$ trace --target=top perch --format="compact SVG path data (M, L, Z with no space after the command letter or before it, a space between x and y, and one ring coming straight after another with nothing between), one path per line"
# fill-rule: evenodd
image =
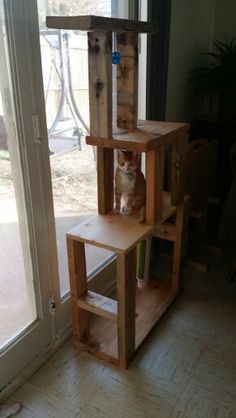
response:
M157 32L157 25L153 23L123 19L112 18L97 16L86 15L84 16L68 16L64 17L56 16L51 16L46 18L46 26L49 28L59 29L78 30L90 32L97 31L101 31L105 32L109 31L116 32L131 32L144 33Z

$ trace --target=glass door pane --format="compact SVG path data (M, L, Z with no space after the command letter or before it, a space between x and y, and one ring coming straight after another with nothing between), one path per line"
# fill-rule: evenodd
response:
M97 186L96 163L96 147L86 146L85 137L89 132L88 74L87 39L87 33L76 31L70 31L48 30L45 25L45 15L71 15L88 14L110 16L118 11L111 0L91 1L79 1L73 2L65 0L54 1L48 0L38 0L41 52L47 122L49 140L51 172L56 229L60 290L61 296L65 295L69 288L69 282L65 234L73 227L77 225L88 217L97 212ZM90 275L102 265L111 258L111 252L93 247L87 246L86 251L87 270Z
M28 229L26 219L25 201L24 197L22 176L15 132L15 121L11 104L13 100L8 75L8 68L6 56L6 39L4 29L4 23L2 13L2 4L0 4L0 54L1 58L0 65L0 71L1 75L0 82L0 232L0 338L0 351L16 339L23 330L35 321L37 317L35 299L35 294L32 277L32 269L29 248Z

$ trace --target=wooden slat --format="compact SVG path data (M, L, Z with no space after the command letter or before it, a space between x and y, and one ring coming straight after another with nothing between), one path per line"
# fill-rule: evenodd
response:
M85 311L78 308L77 303L78 299L84 295L87 291L87 284L86 267L85 254L84 243L73 240L68 237L67 240L67 247L68 261L70 282L71 294L72 307L73 325L73 332L75 340L79 342L83 342L87 340L89 333L89 313Z
M121 63L117 67L117 124L118 128L129 129L137 128L137 124L138 80L138 34L125 32L127 33L119 33L117 36L117 48L121 55Z
M86 144L115 149L125 149L129 151L146 152L168 143L176 140L184 135L189 131L189 124L167 122L147 121L138 121L138 128L130 131L122 129L118 130L113 133L113 137L105 138L91 135L86 137Z
M111 60L112 44L112 37L110 32L94 32L88 34L89 77L89 96L90 118L90 131L92 135L100 136L106 138L112 136L112 64ZM113 173L114 159L112 150L98 148L97 152L98 194L98 213L105 214L113 208L113 176L108 176L107 173Z
M170 224L164 223L160 225L152 232L152 235L161 239L172 241L174 242L176 239L176 227Z
M171 203L174 205L178 205L183 201L186 188L186 179L187 159L187 155L188 135L183 135L185 136L179 138L173 143L172 156L171 179Z
M117 257L117 287L118 309L118 357L121 366L127 368L133 356L135 349L135 300L136 278L136 248L133 248L128 254L119 254Z
M147 187L146 210L146 222L150 225L154 225L159 222L162 218L163 212L163 196L164 174L164 145L158 148L147 153L146 166L146 181Z
M93 31L107 31L120 32L129 31L141 33L157 32L157 25L153 23L123 19L110 18L106 17L89 15L85 16L67 16L63 17L55 16L50 16L46 17L46 25L48 28L67 29L86 31L90 32Z
M111 299L104 296L91 291L88 291L85 295L78 299L77 306L92 313L113 321L117 321L117 301Z

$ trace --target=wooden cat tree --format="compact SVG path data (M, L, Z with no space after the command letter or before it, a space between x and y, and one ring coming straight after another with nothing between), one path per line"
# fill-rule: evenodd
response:
M152 121L137 121L138 47L138 33L156 32L156 26L150 23L92 16L78 17L47 17L47 27L60 29L83 30L88 32L89 86L90 116L90 135L86 139L86 143L97 147L98 195L98 214L80 224L67 234L69 268L72 299L74 341L80 348L120 366L126 368L132 359L136 350L165 311L175 299L180 289L180 274L182 235L185 209L187 200L184 196L184 182L189 125L182 123L172 123ZM147 187L146 224L140 224L137 217L111 213L113 206L114 194L113 190L114 148L145 153L146 157L146 181ZM150 281L147 288L139 290L136 285L136 245L142 239L151 235L173 241L174 247L172 277L168 280ZM85 243L110 250L116 253L117 275L116 299L112 299L88 290L85 254ZM112 133L112 36L115 32L117 39L117 48L121 55L121 61L117 68L117 129ZM164 191L164 155L166 143L172 145L172 154L171 192ZM175 218L175 223L165 223L173 214Z

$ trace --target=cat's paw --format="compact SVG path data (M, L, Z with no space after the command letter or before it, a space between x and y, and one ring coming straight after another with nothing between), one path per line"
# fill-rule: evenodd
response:
M116 208L115 207L112 211L113 214L117 214L120 213L120 210Z
M128 208L126 207L123 213L126 215L131 215L133 213L131 208Z

